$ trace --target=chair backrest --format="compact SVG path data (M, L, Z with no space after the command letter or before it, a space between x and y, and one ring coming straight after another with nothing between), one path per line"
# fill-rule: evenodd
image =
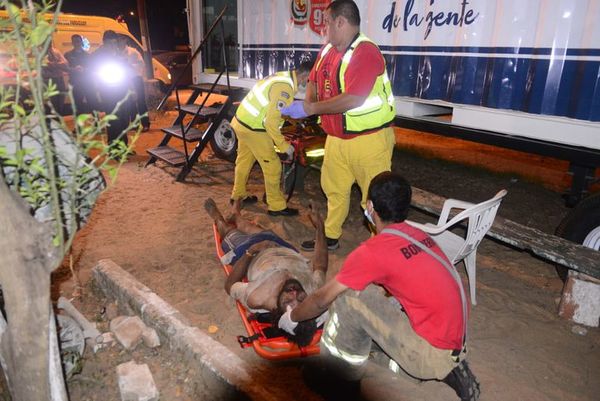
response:
M456 254L451 262L455 264L462 260L471 253L476 250L478 246L492 225L501 202L507 192L506 190L501 190L491 199L472 206L462 211L445 224L446 227L451 227L460 221L468 218L468 226L465 241L459 252Z

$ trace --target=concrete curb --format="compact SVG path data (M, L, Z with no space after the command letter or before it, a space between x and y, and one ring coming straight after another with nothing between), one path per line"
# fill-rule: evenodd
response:
M214 340L197 328L190 326L189 321L178 311L120 267L109 259L103 259L93 268L93 279L107 297L116 299L123 305L127 305L138 314L147 325L154 328L170 347L175 352L187 362L192 370L197 370L197 378L212 400L257 400L274 401L293 398L289 391L277 388L277 384L271 380L266 372L245 362L220 343Z

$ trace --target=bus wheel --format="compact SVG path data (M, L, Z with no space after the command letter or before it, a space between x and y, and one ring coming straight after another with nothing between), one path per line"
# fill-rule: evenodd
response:
M219 126L210 140L211 147L214 153L217 157L234 163L237 155L237 139L235 133L227 120L222 120Z

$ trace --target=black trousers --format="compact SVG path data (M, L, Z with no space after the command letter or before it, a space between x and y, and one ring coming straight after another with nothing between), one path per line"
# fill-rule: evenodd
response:
M71 76L70 80L70 84L72 87L73 98L77 114L89 113L94 110L98 110L98 100L94 86L84 78L75 76Z
M116 119L110 122L107 129L108 140L109 144L113 144L115 141L120 140L126 145L128 144L127 132L124 132L129 123L129 111L126 103L123 103L115 113ZM120 88L107 88L100 91L101 99L102 97L101 107L102 111L108 114L113 112L118 102L125 98L127 91Z
M142 115L148 112L146 102L145 91L145 87L143 79L141 76L136 76L132 78L133 90L135 95L131 102L130 111L132 118L135 118L136 114ZM141 122L143 127L146 128L150 126L149 118L147 116L142 118Z

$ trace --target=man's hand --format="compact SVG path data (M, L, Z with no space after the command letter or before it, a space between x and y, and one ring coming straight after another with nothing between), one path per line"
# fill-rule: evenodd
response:
M293 335L295 334L295 329L298 324L299 323L295 322L291 319L291 313L293 309L289 304L287 307L287 311L282 315L278 322L278 327L283 330Z
M298 100L292 102L290 106L284 107L280 110L282 115L286 115L290 117L295 119L299 119L304 118L308 116L304 108L304 101Z

